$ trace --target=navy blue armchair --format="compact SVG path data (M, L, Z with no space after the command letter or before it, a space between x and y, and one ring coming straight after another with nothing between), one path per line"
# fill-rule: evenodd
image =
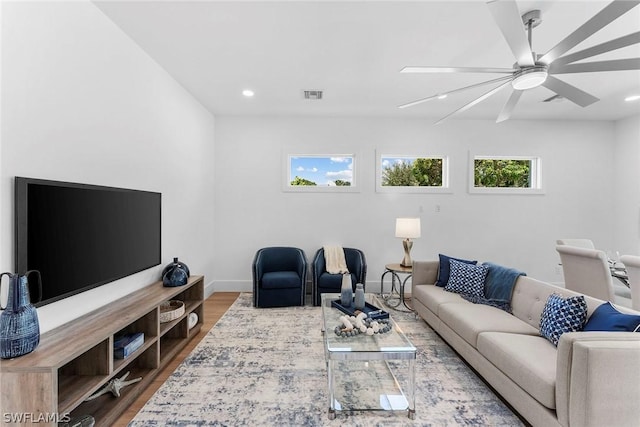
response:
M312 281L313 289L313 304L316 306L320 305L322 293L340 293L342 282L342 274L331 274L326 271L326 266L324 253L324 249L322 248L316 252L312 265L313 273ZM352 283L354 292L357 283L362 283L366 288L366 275L367 269L366 260L364 254L361 250L352 248L343 248L347 267L352 277Z
M267 247L257 251L252 265L253 277L253 287L254 307L264 308L269 307L303 306L305 298L305 287L307 268L307 261L304 252L300 249L292 247Z

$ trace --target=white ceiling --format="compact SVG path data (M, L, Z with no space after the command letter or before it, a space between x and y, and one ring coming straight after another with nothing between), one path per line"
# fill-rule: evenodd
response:
M483 1L283 1L232 1L145 1L136 2L100 1L97 6L215 115L300 115L422 117L439 119L489 90L489 85L405 109L397 109L399 104L502 76L490 74L399 74L400 69L406 65L510 68L516 60ZM545 119L614 120L640 114L640 102L624 102L625 95L640 94L640 71L599 72L557 76L601 99L585 109L568 101L541 103L554 93L542 87L524 92L511 119ZM521 14L535 8L542 11L543 23L533 31L533 48L538 53L544 53L603 8L609 1L518 1ZM572 50L576 51L640 30L640 10L638 6ZM506 89L456 117L461 118L495 119L511 92ZM589 60L640 58L639 43ZM324 99L320 101L303 100L303 90L324 90ZM247 87L254 90L256 96L248 100L240 92Z

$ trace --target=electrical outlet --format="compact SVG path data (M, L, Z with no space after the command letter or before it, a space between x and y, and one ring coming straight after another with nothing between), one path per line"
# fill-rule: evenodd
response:
M438 205L435 205L435 212L437 213L441 211L441 209L440 205L436 204Z
M563 271L561 265L560 267L559 265L555 267L555 273L557 276L561 276Z

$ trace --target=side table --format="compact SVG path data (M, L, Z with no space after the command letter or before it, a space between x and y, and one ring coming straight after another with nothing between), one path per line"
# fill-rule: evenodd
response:
M397 309L399 309L401 303L409 311L413 312L413 309L407 305L405 294L405 286L407 282L412 276L412 267L405 267L398 263L385 264L385 270L381 277L381 284L380 288L381 292L381 296L387 306ZM387 274L391 274L391 289L389 294L385 295L384 292L384 279ZM405 279L401 279L400 274L406 275Z

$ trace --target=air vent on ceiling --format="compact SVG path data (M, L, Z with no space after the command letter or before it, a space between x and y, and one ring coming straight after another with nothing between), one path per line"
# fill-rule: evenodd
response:
M304 97L305 99L314 100L321 100L323 96L323 91L319 90L305 90L304 93Z

